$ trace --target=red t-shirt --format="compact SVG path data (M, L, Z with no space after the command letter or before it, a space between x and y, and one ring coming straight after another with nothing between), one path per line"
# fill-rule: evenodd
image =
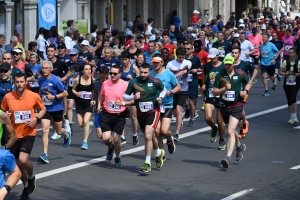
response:
M175 46L171 44L166 44L168 45L162 45L163 48L167 48L169 51L169 58L173 58L173 57Z
M278 33L278 39L281 40L282 40L282 39L285 35L286 34L280 31Z
M194 50L193 54L197 56L200 60L201 61L202 69L203 69L205 64L211 60L208 58L208 53L204 50L202 50L197 54ZM198 79L202 79L202 71L199 75L198 73Z
M193 25L197 23L198 22L198 18L196 14L193 14L191 18L191 22L190 20L191 25Z

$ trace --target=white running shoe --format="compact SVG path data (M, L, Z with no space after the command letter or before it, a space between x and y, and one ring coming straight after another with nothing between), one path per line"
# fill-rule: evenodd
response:
M288 122L288 124L293 124L294 120L293 116L292 118L291 116Z
M56 140L56 139L60 139L61 137L61 135L58 135L56 131L55 131L53 135L52 134L51 139Z
M299 118L295 117L293 119L293 125L295 123L299 123L298 119Z
M67 133L71 133L69 134L72 135L70 125L68 120L66 118L64 123L63 126Z

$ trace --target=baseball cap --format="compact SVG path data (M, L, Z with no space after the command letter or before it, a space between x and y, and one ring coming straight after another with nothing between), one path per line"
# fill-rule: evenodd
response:
M233 64L235 60L234 59L232 56L227 56L224 58L224 62L225 66L227 64Z
M10 70L11 69L11 65L9 63L5 62L3 62L0 66L0 71L2 69L6 70Z
M240 24L239 27L241 27L245 28L245 25L244 24Z
M77 49L75 48L71 49L71 50L69 54L70 55L74 55L79 53Z
M219 56L219 52L218 49L214 48L211 48L209 51L208 58L215 58L218 54Z
M151 62L155 62L154 63L163 61L163 59L159 57L153 57L151 61Z
M235 33L234 37L237 38L241 37L240 36L240 34L239 33Z
M141 15L136 15L136 18L141 18Z
M131 27L133 26L133 23L132 22L128 22L128 25L126 26Z
M201 29L203 29L208 26L206 24L202 24L201 27Z
M90 46L90 44L88 40L83 40L81 43L81 45L88 46Z
M18 53L22 53L22 50L18 48L14 49L13 51Z
M200 12L196 10L195 11L194 9L193 14L199 14Z
M242 18L241 20L240 18L239 23L244 24L244 20Z
M157 30L156 29L155 34L161 34L161 31Z
M235 12L232 12L231 15L236 14Z
M61 48L66 48L66 47L65 43L61 42L62 43L59 43L57 47L58 49Z
M194 39L194 37L190 34L186 34L186 39Z
M37 53L35 52L33 52L29 55L32 56L30 55L35 55L37 59L39 57Z

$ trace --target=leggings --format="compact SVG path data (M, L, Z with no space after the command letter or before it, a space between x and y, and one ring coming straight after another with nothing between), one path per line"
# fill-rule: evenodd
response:
M294 103L296 103L296 99L300 84L300 83L297 79L296 84L297 85L286 85L286 83L284 83L283 87L285 92L288 103L289 107L290 106Z

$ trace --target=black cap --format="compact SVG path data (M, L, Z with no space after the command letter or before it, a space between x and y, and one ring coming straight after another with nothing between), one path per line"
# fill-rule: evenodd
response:
M201 27L202 30L204 28L208 26L206 24L202 24Z
M10 70L11 69L11 65L9 63L5 62L4 62L0 65L0 69Z
M237 14L234 12L230 13L233 14Z
M137 15L136 18L141 18L141 15Z
M57 48L66 48L66 47L65 43L62 42L58 44Z

